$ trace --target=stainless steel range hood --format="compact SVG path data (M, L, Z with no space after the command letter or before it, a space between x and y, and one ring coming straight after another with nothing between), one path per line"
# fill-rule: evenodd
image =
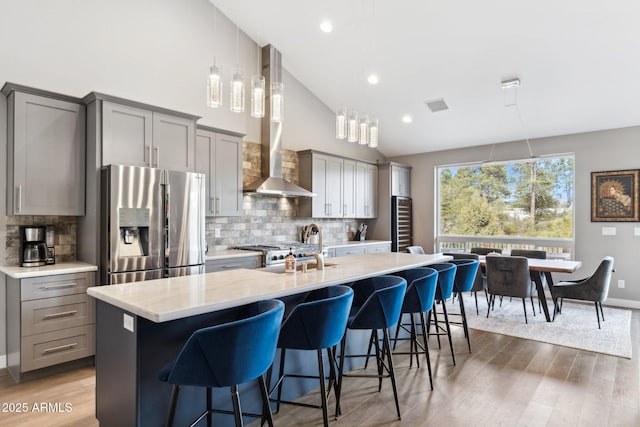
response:
M282 155L281 150L282 122L271 122L270 117L270 90L271 82L282 82L281 53L271 45L267 45L262 48L262 69L265 80L266 96L265 115L262 119L261 126L261 165L262 177L246 186L243 191L247 193L255 193L265 195L280 196L313 197L315 194L293 183L287 181L282 178Z

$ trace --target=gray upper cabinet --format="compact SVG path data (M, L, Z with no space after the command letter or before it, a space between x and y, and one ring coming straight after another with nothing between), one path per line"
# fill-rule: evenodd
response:
M411 167L408 166L391 163L391 195L396 196L411 197Z
M8 83L2 89L7 98L8 128L7 189L7 215L67 215L80 216L85 214L85 108L81 100L66 96Z
M125 100L115 100L111 97L102 100L102 139L102 165L117 164L140 166L157 167L181 171L195 171L195 135L196 117L163 111L156 111L152 107L146 108Z
M356 187L356 161L347 159L343 159L343 217L348 218L356 218L356 213L357 194Z
M356 167L356 218L377 218L378 182L378 170L377 165L361 162L357 162Z
M224 134L202 127L198 127L195 146L196 158L195 162L196 172L204 173L207 177L205 191L207 195L206 216L239 216L243 215L242 200L242 141L241 136Z
M316 197L300 198L298 214L303 217L324 218L340 218L344 216L343 193L343 159L333 156L307 150L299 153L299 182L302 187L316 193Z
M102 147L103 165L118 164L136 166L151 166L153 121L153 115L151 111L118 104L104 100L102 104L102 126L103 130Z

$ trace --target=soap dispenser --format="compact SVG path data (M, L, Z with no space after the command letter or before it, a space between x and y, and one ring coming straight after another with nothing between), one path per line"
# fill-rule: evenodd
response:
M292 248L290 248L290 252L285 258L285 273L295 273L296 271L296 259L292 252Z

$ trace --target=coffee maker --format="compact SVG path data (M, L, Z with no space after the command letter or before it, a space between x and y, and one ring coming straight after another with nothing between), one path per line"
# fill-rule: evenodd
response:
M46 226L20 226L20 266L27 267L42 266L47 264L48 254L48 249L46 241Z

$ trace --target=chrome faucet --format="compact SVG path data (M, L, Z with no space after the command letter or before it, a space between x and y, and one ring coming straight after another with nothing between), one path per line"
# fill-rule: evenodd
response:
M304 237L304 241L308 241L309 235L315 226L318 233L318 248L317 252L313 254L316 260L317 265L316 268L318 270L324 270L324 259L322 254L323 250L323 246L322 233L320 226L314 223L307 225Z

